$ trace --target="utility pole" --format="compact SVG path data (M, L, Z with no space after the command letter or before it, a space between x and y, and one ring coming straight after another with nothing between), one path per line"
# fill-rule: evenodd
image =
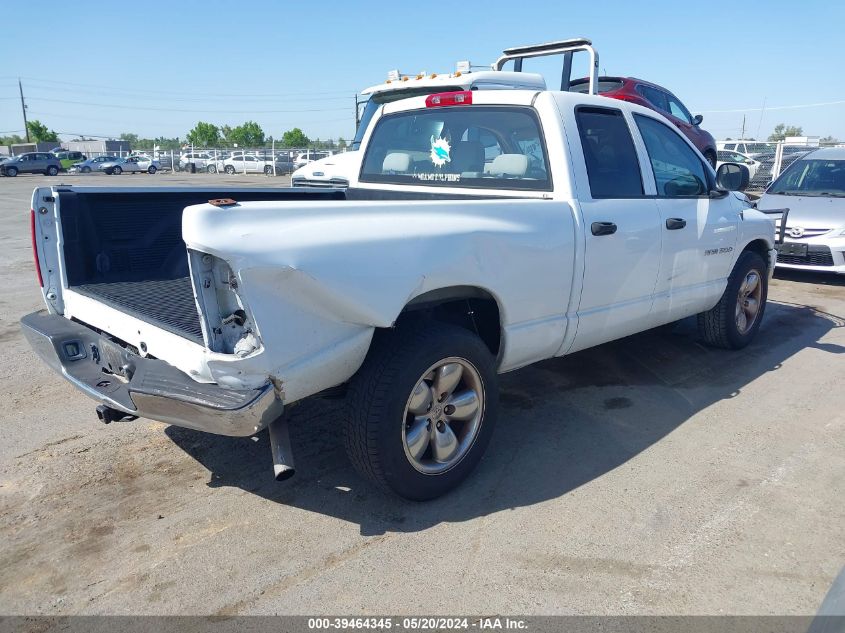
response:
M742 128L740 139L742 140L745 139L746 118L746 117L747 116L743 115L743 119Z
M26 107L23 94L21 81L19 77L19 87L21 103L23 117L24 123L24 127L26 138L27 143L31 142L30 141L30 137L27 120L26 113Z

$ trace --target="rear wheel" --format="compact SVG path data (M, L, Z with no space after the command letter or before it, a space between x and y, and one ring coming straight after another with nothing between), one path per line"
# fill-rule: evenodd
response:
M116 175L120 175L122 172L123 171L121 167L120 166L116 166L112 168L111 172Z
M217 169L215 165L208 165L206 169L207 173L213 174L217 174Z
M717 305L709 311L698 314L698 326L701 335L709 345L729 349L740 349L746 346L752 341L760 326L764 314L767 297L768 281L767 268L763 259L758 253L751 251L743 251L729 278L725 292Z
M54 176L58 175L59 171L59 169L55 166L52 166L52 165L47 168L46 173L47 176Z
M479 462L490 440L497 416L498 392L494 357L482 341L471 332L451 324L433 323L378 333L364 364L350 385L345 436L346 449L352 463L360 474L380 487L412 500L428 500L442 495L460 484Z
M264 174L268 176L273 174L273 167L268 165L264 167Z

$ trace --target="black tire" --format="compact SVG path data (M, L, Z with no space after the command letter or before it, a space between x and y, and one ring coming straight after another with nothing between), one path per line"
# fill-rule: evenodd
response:
M111 173L117 175L123 174L122 173L122 168L118 166L116 166L112 168Z
M268 165L264 167L264 174L268 176L273 175L273 167Z
M59 174L59 170L57 167L53 166L49 166L46 172L45 171L45 175L53 177L58 175Z
M13 167L7 167L5 170L5 175L9 177L13 177L17 176L18 172L17 168Z
M153 175L155 174L157 170L155 166L151 165L147 170L148 174Z
M704 156L713 168L715 171L717 163L717 156L715 151L711 150L704 151Z
M226 165L224 168L225 173L231 175L235 174L235 168L231 165Z
M92 169L88 166L86 166L81 168L81 173L91 173Z
M380 488L410 500L422 501L436 498L453 489L465 479L479 462L492 436L498 412L498 387L494 356L477 336L465 329L449 324L429 322L377 333L363 366L350 383L344 437L347 454L357 472ZM483 406L478 429L469 447L453 466L441 473L425 474L414 467L406 453L404 441L406 407L412 392L427 368L449 357L463 359L474 367L481 382Z
M217 174L217 169L215 165L208 165L206 169L207 173L213 174Z
M711 309L698 315L698 323L699 333L708 345L728 349L742 349L751 342L758 331L764 315L766 305L768 286L767 265L758 253L751 251L744 251L740 256L728 280L727 286L718 304ZM741 303L740 290L747 277L753 270L758 274L760 287L759 308L753 321L746 331L742 331L737 322L738 305Z

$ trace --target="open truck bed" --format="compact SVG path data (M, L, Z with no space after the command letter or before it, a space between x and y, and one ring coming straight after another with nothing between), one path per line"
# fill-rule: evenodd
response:
M281 189L130 189L70 188L60 190L59 220L62 233L65 277L68 291L90 299L200 345L204 344L202 329L189 274L187 250L181 236L181 218L184 207L221 198L233 198L239 201L262 200L343 199L343 193L330 191L316 192Z

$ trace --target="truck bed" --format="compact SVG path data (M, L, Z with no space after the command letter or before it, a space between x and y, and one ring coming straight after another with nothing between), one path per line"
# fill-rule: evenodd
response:
M190 278L186 276L173 279L99 283L85 284L73 287L74 292L88 297L175 334L203 345L203 336Z

